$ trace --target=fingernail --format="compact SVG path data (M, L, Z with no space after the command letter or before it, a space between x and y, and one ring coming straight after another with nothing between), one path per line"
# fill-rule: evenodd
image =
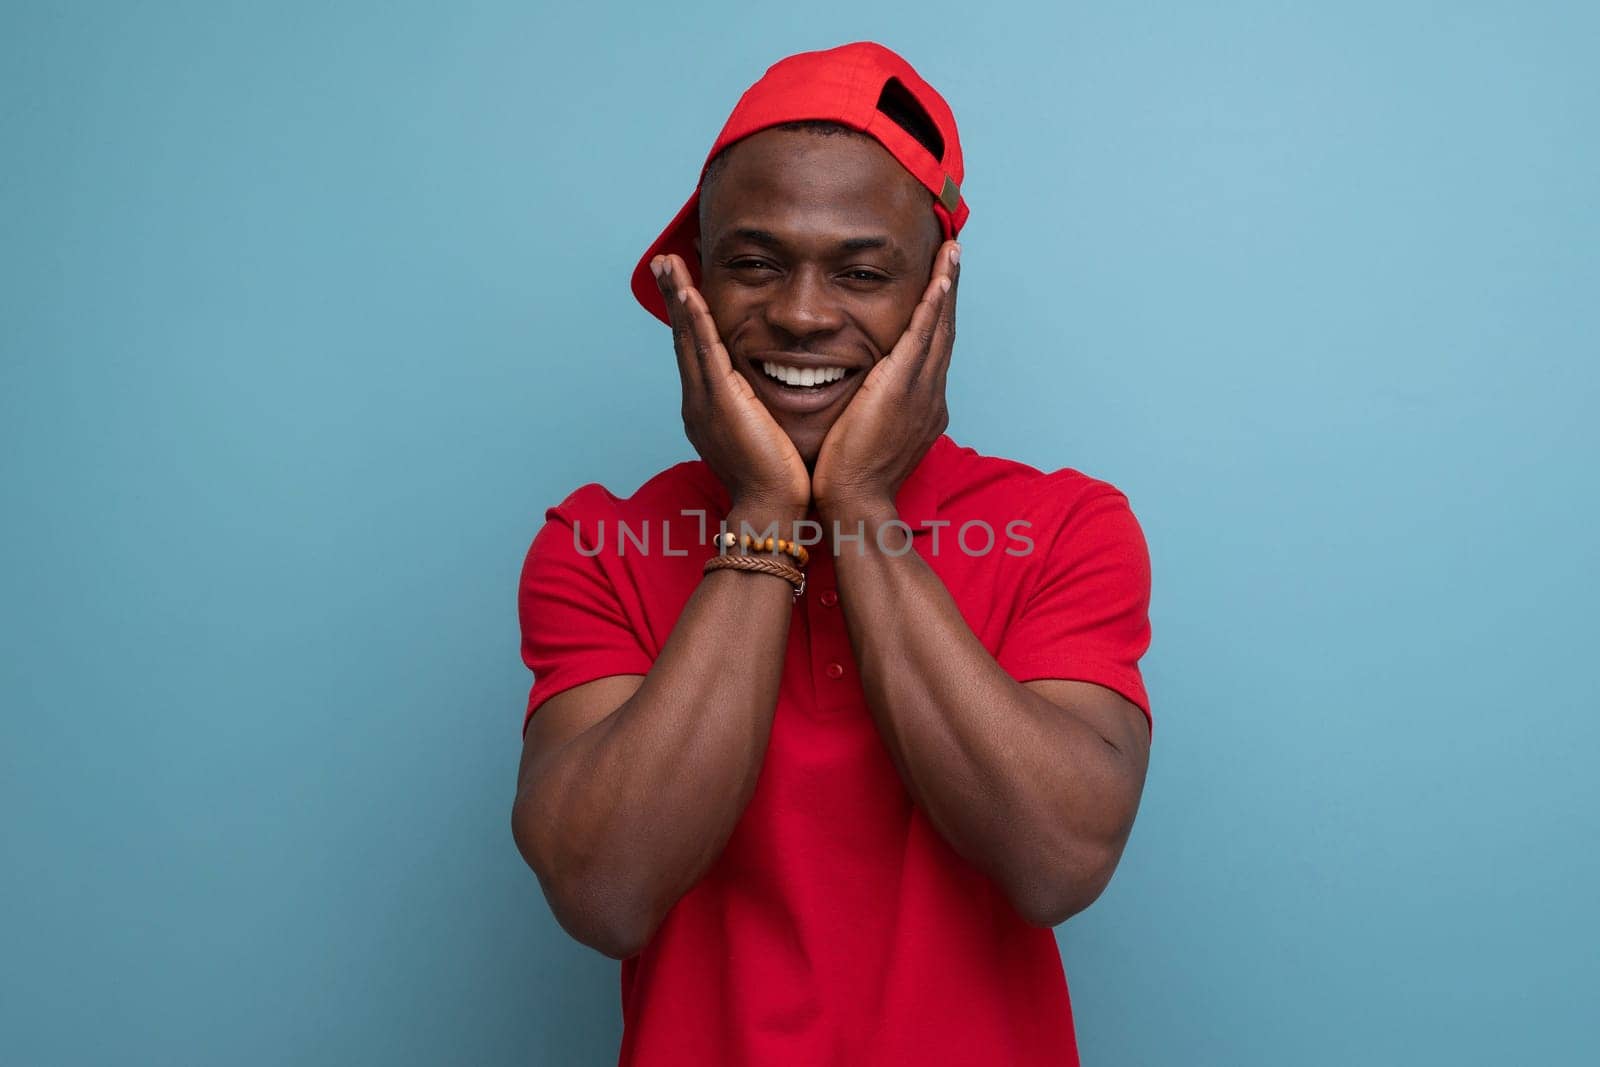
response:
M949 277L939 278L939 283L942 291L948 293L951 287L951 283Z
M959 264L961 249L957 244L951 251L950 256L950 261L952 265Z
M677 297L680 303L685 303L686 305L688 294L688 288L682 288L677 291Z

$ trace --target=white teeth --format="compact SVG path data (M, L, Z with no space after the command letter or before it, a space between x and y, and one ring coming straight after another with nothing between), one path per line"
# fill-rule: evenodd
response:
M761 366L763 371L771 377L792 386L807 387L829 384L842 378L848 373L847 368L798 368L771 362L763 362Z

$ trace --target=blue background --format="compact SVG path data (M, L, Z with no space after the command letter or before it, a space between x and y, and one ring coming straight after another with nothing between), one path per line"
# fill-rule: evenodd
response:
M616 965L562 934L513 846L508 825L526 684L513 606L518 568L546 507L588 480L622 492L689 455L666 332L628 298L628 270L679 203L736 95L782 54L870 37L902 50L954 104L970 162L960 341L949 381L955 440L1043 467L1075 466L1125 489L1152 545L1154 645L1145 663L1157 726L1148 789L1123 865L1100 902L1059 929L1087 1064L1254 1065L1576 1063L1600 1050L1597 959L1596 484L1600 266L1600 16L1593 4L1503 3L868 5L233 5L7 4L0 19L3 659L0 1056L14 1064L609 1063L620 1036Z

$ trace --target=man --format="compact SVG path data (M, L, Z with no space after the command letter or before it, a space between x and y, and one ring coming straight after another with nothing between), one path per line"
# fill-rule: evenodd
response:
M954 120L943 99L892 51L864 42L782 60L743 96L709 156L699 188L639 264L633 292L673 329L686 434L701 458L667 468L625 499L591 483L551 509L526 558L519 595L524 660L534 673L513 823L516 840L564 930L622 963L623 1064L1076 1064L1071 1008L1052 926L1090 905L1111 878L1134 820L1146 768L1151 719L1137 662L1148 646L1149 554L1124 495L1068 467L1049 474L958 445L948 437L944 387L954 339L964 169ZM710 544L720 527L769 540Z

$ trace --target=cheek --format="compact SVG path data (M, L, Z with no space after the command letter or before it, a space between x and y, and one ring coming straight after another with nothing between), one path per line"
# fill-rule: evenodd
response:
M922 284L908 288L908 292L897 293L895 299L886 301L859 320L878 351L880 359L887 355L898 342L909 324L913 313L921 298Z
M702 292L717 329L719 337L731 350L738 337L745 331L745 327L751 319L753 304L746 293L737 287L721 286L711 283Z
M700 284L701 294L714 320L720 329L726 320L732 304L728 290L725 286L721 286L711 279L707 279Z

